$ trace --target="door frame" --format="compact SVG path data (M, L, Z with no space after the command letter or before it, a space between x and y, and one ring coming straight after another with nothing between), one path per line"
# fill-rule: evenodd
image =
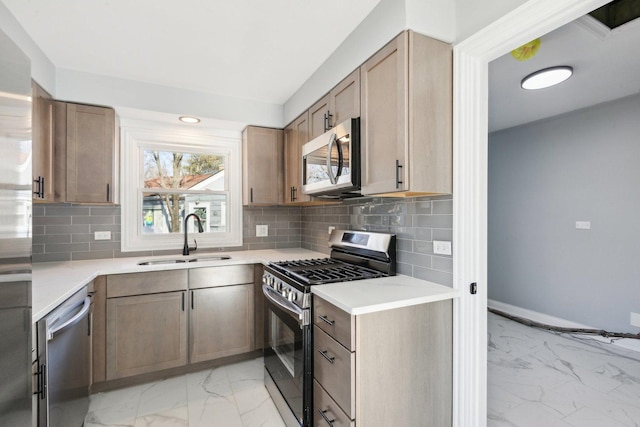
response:
M453 160L454 170L453 211L454 285L460 296L454 300L454 332L453 425L460 427L484 427L487 423L487 255L488 133L488 66L489 62L528 42L572 21L605 4L611 0L530 0L508 14L454 46L454 101ZM472 283L477 283L477 293L473 296L469 290Z

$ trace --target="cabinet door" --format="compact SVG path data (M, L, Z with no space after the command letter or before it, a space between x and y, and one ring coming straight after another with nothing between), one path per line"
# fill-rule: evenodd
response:
M95 203L112 203L114 199L114 166L116 149L115 130L115 110L108 108L75 104L67 104L66 131L66 148L67 152L66 171L66 202Z
M360 116L360 70L357 69L330 91L330 111L333 116L331 125L335 126L351 118L356 118Z
M302 146L309 141L309 125L308 112L305 112L285 129L285 203L297 203L310 201L311 197L302 193L302 163L301 158Z
M107 299L107 336L106 379L110 380L185 365L187 361L187 316L185 291Z
M283 130L249 126L243 132L243 205L276 205L282 203L283 199Z
M322 134L332 126L333 122L333 117L327 117L330 112L329 102L330 98L328 93L308 110L309 117L309 140L311 140Z
M194 290L191 293L190 328L190 362L192 363L249 352L254 349L254 288L253 284L247 284Z
M37 83L32 81L32 154L33 196L34 201L54 202L53 179L53 162L54 156L53 133L53 108L54 102L51 96L42 88Z
M406 31L384 47L363 64L361 68L361 91L362 97L361 110L362 194L375 194L402 191L408 188L407 140L408 68L407 54L408 46L408 39Z

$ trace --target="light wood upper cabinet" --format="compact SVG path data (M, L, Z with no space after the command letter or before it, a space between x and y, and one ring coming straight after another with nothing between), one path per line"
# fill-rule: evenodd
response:
M329 105L330 96L327 94L313 105L308 111L309 117L309 140L311 140L322 134L331 127L329 125L330 118L328 116L330 108Z
M337 125L350 118L355 118L360 116L360 72L358 68L343 80L326 95L313 105L308 111L309 117L309 140L311 140Z
M361 107L362 195L407 196L447 194L452 193L452 54L451 45L408 31L402 33L370 58L360 69Z
M301 157L302 147L305 143L309 141L309 113L305 112L287 127L284 131L284 165L285 177L284 204L300 203L311 202L311 197L302 193L302 161Z
M37 202L55 202L54 187L54 149L53 126L53 99L47 92L34 81L32 81L32 164L33 186L33 199Z
M249 126L242 132L243 152L243 205L247 206L272 205L282 204L283 200L283 130L277 129Z
M351 118L356 118L360 116L361 111L360 82L360 70L356 69L333 89L329 94L329 108L332 115L330 126L333 127Z
M55 167L60 170L56 175L56 186L60 201L79 203L95 203L118 204L118 139L117 120L115 111L111 108L68 103L56 102L55 117L55 133L57 153Z

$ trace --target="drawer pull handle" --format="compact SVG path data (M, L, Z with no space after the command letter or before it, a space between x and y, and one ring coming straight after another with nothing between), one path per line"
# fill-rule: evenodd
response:
M328 356L327 351L318 350L318 351L329 363L333 364L335 359L335 357L332 357Z
M335 323L335 321L331 320L329 320L326 316L322 315L318 315L319 319L328 324L331 326L333 326Z
M319 408L318 410L320 414L327 424L332 427L334 422L335 422L335 419L330 420L325 414L329 410L323 410Z

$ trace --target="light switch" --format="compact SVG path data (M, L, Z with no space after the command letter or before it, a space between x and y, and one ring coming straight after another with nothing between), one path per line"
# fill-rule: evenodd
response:
M449 241L440 241L434 240L433 243L433 250L434 254L447 255L452 255L452 251L451 242Z
M94 239L97 240L111 240L111 231L96 231L94 234Z
M576 221L575 226L576 229L582 229L587 230L591 228L591 226L590 221Z
M256 237L264 237L268 236L268 225L256 225Z

